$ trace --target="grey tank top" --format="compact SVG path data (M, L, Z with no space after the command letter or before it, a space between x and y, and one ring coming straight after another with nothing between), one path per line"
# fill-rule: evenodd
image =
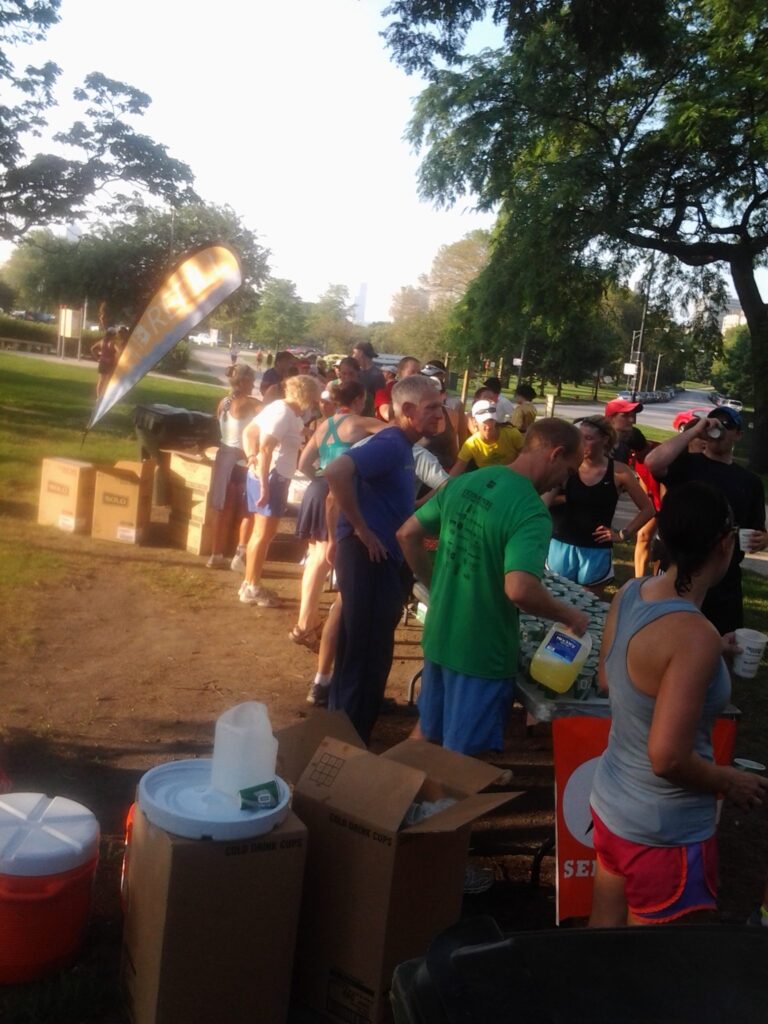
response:
M641 597L642 578L631 582L621 596L614 639L605 661L611 706L612 722L607 749L600 759L594 778L590 802L595 811L612 832L626 840L651 846L678 846L707 839L715 830L716 797L712 794L683 789L653 773L647 749L648 739L656 700L637 689L627 673L627 646L638 631L666 614L699 611L692 603L682 598L646 602ZM711 733L714 720L730 699L730 677L722 657L707 688L702 713L695 734L694 751L709 762L713 760ZM682 632L680 642L684 644L687 640Z

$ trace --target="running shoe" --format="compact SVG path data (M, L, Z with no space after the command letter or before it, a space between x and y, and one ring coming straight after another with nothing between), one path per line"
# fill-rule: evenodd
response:
M222 554L211 554L211 555L206 563L206 568L215 569L222 569L226 567L226 557Z
M313 683L310 688L309 692L306 699L308 703L317 707L328 707L330 684L324 686L319 683Z
M246 604L255 605L262 607L275 607L279 606L279 599L277 594L269 589L257 586L244 582L239 591L239 601Z

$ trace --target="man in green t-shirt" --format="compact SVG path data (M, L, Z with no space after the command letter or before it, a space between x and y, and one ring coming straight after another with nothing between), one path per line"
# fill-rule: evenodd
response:
M564 484L569 474L577 471L581 458L581 440L578 429L560 419L542 419L533 424L526 434L524 447L513 465L490 467L452 480L402 526L397 536L406 558L417 578L429 588L430 598L423 638L425 660L419 701L420 721L416 735L468 755L502 748L507 714L513 697L518 653L518 610L564 623L580 636L586 629L589 617L582 611L552 598L541 582L551 531L551 516L539 495ZM421 542L426 535L440 536L434 567Z

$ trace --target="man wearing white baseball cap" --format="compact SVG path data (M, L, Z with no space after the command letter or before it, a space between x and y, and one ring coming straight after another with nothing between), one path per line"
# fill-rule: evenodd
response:
M459 451L456 462L450 471L450 476L457 477L466 471L471 462L478 468L497 465L508 465L516 459L523 446L523 436L518 429L506 423L503 410L499 410L497 402L481 398L472 405L471 415L477 426L477 432L466 440Z

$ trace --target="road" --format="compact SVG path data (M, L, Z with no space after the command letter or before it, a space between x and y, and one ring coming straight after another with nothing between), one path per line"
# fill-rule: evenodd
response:
M678 412L695 407L708 407L715 408L709 400L709 392L701 390L686 390L670 401L645 406L636 421L641 431L644 425L662 429L672 430L672 421ZM555 415L568 419L604 413L604 404L591 402L570 403L565 401L556 403ZM540 415L544 414L544 402L536 402Z

